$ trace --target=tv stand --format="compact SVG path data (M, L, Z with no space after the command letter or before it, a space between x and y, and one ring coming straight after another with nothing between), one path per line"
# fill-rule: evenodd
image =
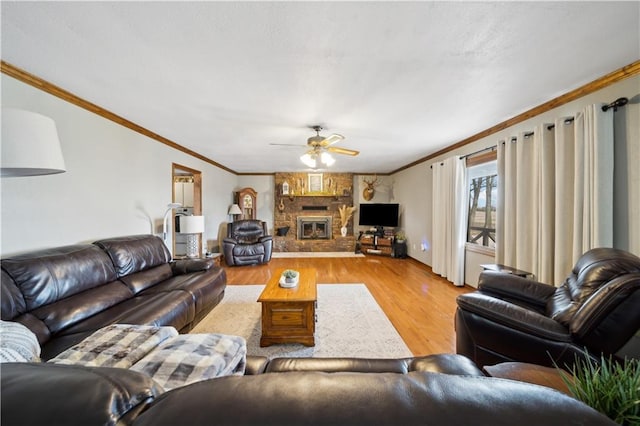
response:
M375 234L363 234L360 239L361 251L366 254L375 254L379 255L392 256L392 251L394 239L394 235L386 236L385 237L384 233L381 235L377 235L377 230Z

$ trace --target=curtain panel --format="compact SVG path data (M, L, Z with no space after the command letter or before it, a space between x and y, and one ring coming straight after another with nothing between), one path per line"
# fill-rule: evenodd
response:
M537 126L532 133L523 134L498 143L498 171L499 179L496 242L496 262L532 272L538 281L560 286L581 254L594 247L612 247L613 236L613 113L603 112L600 105L590 105L576 115L575 119L558 118L552 127L546 124Z
M458 155L432 165L433 180L432 186L433 190L432 217L432 268L433 272L446 278L457 286L464 286L464 270L467 212L468 193L465 162L461 160Z

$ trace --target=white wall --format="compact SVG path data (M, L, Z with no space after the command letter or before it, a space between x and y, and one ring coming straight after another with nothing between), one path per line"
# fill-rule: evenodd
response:
M264 221L268 224L270 232L274 234L273 230L274 216L274 199L275 179L275 175L243 175L238 176L237 183L234 191L247 187L253 188L257 193L257 209L256 214L257 219Z
M155 141L3 74L1 78L2 90L2 106L18 108L40 113L53 118L56 122L67 169L66 173L56 175L14 178L2 178L0 182L1 196L0 213L1 225L0 252L3 256L35 249L87 242L102 238L136 234L161 232L163 215L172 196L172 162L202 171L203 213L206 227L205 238L209 244L217 239L218 224L227 218L226 213L237 178L232 174Z
M176 163L202 171L203 214L206 218L206 238L209 248L216 248L219 228L228 220L227 210L233 199L233 191L248 186L258 191L258 216L273 226L273 176L237 176L173 149L2 74L2 106L21 108L47 115L56 121L68 172L58 175L1 179L0 216L1 223L0 254L6 255L34 249L91 241L100 238L140 233L160 232L163 214L171 198L171 164ZM429 162L420 164L391 176L384 176L372 202L398 202L401 206L400 228L407 234L408 255L430 266L431 214L431 163L454 154L466 154L495 144L498 140L532 128L540 122L549 122L557 116L571 115L588 103L608 102L623 96L630 98L630 104L616 112L616 152L615 237L616 246L640 255L640 83L640 76L635 76L481 140ZM363 201L361 176L354 176L354 206ZM481 263L493 261L489 258L474 261L469 270ZM466 282L474 285L478 274L471 274ZM420 250L423 242L428 246L425 251Z
M431 240L431 200L432 184L430 164L453 155L464 155L495 144L500 140L516 135L520 132L533 130L534 126L543 123L552 123L556 117L572 116L586 105L601 102L608 103L620 97L626 97L630 100L629 104L615 113L616 155L614 202L614 245L640 256L640 168L638 164L640 160L640 76L634 76L579 99L496 133L459 149L397 173L393 176L395 180L394 191L396 199L403 207L404 211L402 226L407 234L408 242L408 255L426 264L431 266L431 253L428 247L424 253L420 249L420 242L425 241L428 245ZM466 284L476 285L479 268L478 264L494 262L492 258L475 253L467 257Z

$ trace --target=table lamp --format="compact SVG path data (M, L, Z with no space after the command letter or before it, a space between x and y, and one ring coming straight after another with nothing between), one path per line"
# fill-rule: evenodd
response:
M187 257L194 258L199 256L197 234L202 234L204 231L204 216L179 216L180 224L180 234L188 234L187 241Z
M228 214L232 216L232 221L236 221L236 217L239 215L242 215L242 212L238 204L232 204L229 209L228 212Z

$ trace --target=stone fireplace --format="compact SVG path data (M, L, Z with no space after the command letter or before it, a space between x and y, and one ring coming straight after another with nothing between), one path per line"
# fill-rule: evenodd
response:
M297 239L303 240L331 239L332 233L332 216L297 216Z
M342 205L353 206L352 188L353 184L353 173L313 173L313 183L308 173L275 173L274 202L274 252L317 252L354 251L356 239L353 235L353 219L349 221L347 237L342 237L340 231L341 224L339 210ZM283 193L283 185L286 181L288 193ZM309 191L312 182L314 191ZM320 186L321 190L316 190L316 185ZM284 236L284 229L288 230ZM283 230L278 234L278 229Z

